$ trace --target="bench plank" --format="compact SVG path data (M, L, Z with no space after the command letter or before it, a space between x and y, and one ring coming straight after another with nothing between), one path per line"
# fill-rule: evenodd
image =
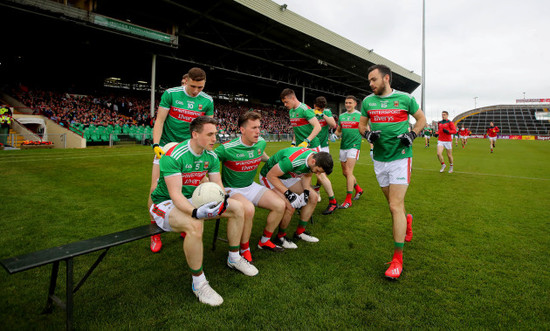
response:
M51 263L104 249L165 232L155 224L149 224L142 226L106 235L81 241L71 243L64 245L6 259L0 261L0 264L11 274L23 271Z

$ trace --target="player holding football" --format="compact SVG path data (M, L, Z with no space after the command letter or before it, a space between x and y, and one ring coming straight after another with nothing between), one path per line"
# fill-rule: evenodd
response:
M238 270L248 276L255 276L259 271L239 254L239 241L243 232L244 216L244 209L242 203L237 200L228 197L222 202L212 202L196 208L192 205L190 200L194 191L207 173L210 181L218 184L223 188L219 171L220 163L216 153L212 152L216 139L216 120L204 115L193 120L190 125L192 137L175 146L166 152L159 162L160 174L158 185L151 195L153 203L149 212L159 227L166 231L183 232L187 234L183 247L188 266L192 274L192 289L200 302L214 306L220 305L223 301L222 297L211 288L202 269L203 255L203 243L202 238L205 219L213 219L221 217L228 217L227 228L227 234L229 246L229 252L227 264L230 268Z
M261 161L266 162L269 158L265 152L266 142L260 135L261 121L261 114L253 111L239 115L238 126L241 132L241 136L219 146L215 151L223 165L222 172L223 183L230 197L241 202L245 208L245 219L240 252L250 263L252 259L249 242L255 210L254 205L270 210L264 230L263 235L258 244L258 248L279 252L285 249L272 243L271 238L273 233L281 221L285 211L285 201L274 192L265 187L254 182L258 167Z
M490 122L490 125L486 132L486 136L487 136L490 142L490 152L493 153L493 150L495 147L496 142L497 138L497 133L500 132L499 128L496 126L495 126L493 122Z
M329 153L329 145L328 141L329 137L329 128L336 128L337 126L332 114L331 110L326 108L327 102L325 97L321 96L316 98L314 105L314 113L320 124L321 130L317 136L320 142L319 150ZM326 174L322 173L317 176L319 181L323 186L329 198L329 204L326 209L321 214L326 215L332 214L335 209L339 206L335 197L331 182ZM315 190L319 193L318 189Z
M182 81L182 86L174 87L166 90L162 95L153 129L153 142L152 146L155 156L152 167L151 192L155 191L159 177L159 161L164 153L161 147L170 142L181 142L192 137L189 129L191 121L200 116L204 116L213 117L214 111L212 98L201 90L205 88L206 76L204 70L195 67L190 69L188 73L183 76ZM162 247L162 243L160 235L151 236L151 241L150 248L152 252L159 252ZM153 203L149 197L148 205L149 209Z
M462 147L463 148L465 148L465 146L467 143L468 135L469 137L470 133L469 129L466 129L462 123L460 130L458 132Z
M457 133L456 127L453 122L448 120L448 111L442 111L442 121L438 121L438 132L437 130L438 137L437 152L437 156L441 164L440 173L445 170L446 166L443 155L444 148L447 152L447 155L450 167L448 172L451 173L453 172L453 163L452 146L453 134Z
M381 189L387 199L393 222L394 255L389 267L384 275L391 279L396 279L400 276L403 269L403 252L404 242L412 240L412 214L406 214L404 200L410 180L412 157L412 143L427 122L423 112L419 107L414 97L391 88L391 71L386 65L373 65L368 70L368 77L373 94L369 95L363 100L361 109L360 132L369 142L374 144L374 170ZM416 120L413 130L409 132L409 115L413 116ZM372 131L367 130L369 120Z
M354 173L354 167L359 158L362 140L361 134L359 131L359 126L361 114L356 108L357 104L357 99L351 95L346 97L345 102L346 113L341 114L339 118L339 123L336 135L341 136L341 141L339 157L341 164L343 174L346 178L346 187L347 189L345 202L339 207L343 209L349 208L352 204L352 196L354 188L356 192L353 200L358 200L363 193L362 189L357 183Z
M279 227L277 238L273 240L274 243L285 248L297 248L296 244L287 238L286 230L296 209L302 207L300 214L300 219L298 227L294 235L294 239L301 240L308 242L317 242L320 240L305 231L306 226L312 215L317 204L317 193L311 188L311 181L312 173L319 174L324 173L331 174L333 167L333 161L331 155L325 152L317 152L311 149L299 147L289 147L279 151L269 158L260 171L260 183L268 188L272 189L276 193L285 201L286 206L285 213Z

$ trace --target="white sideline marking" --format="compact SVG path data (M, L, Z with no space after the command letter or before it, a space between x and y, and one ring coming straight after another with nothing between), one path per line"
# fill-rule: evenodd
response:
M484 173L466 172L454 170L454 173L481 176L485 176L502 177L507 178L522 179L535 180L550 181L550 178L542 178L532 177L516 176L510 175L496 174ZM431 172L439 172L439 170L437 169L431 169L417 168L413 166L412 170L426 171ZM359 164L373 166L373 163L367 162L366 163L362 162L357 162L357 164Z

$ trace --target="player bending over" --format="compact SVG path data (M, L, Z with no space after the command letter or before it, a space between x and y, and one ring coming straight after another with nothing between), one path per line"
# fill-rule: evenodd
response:
M253 111L240 114L238 124L241 134L241 138L236 138L218 147L215 151L223 165L222 172L223 183L230 197L239 201L244 205L245 213L243 232L240 243L240 254L251 263L252 257L249 242L255 210L255 206L270 210L264 230L263 235L258 244L258 248L279 252L285 249L271 242L271 236L281 221L285 211L285 201L274 192L266 187L254 182L258 167L261 161L266 162L269 158L265 152L266 142L260 135L261 117L259 113Z
M222 217L228 218L227 227L227 234L229 246L229 254L227 260L227 264L230 268L238 270L248 276L255 276L258 272L257 268L251 264L239 254L239 241L243 232L244 216L245 212L242 203L234 199L226 197L225 201L218 203L213 202L196 208L191 204L191 198L194 190L199 184L203 177L208 174L211 181L223 187L220 174L220 164L217 156L212 150L216 140L216 120L212 118L203 116L192 121L190 127L192 137L170 149L159 161L160 175L158 185L151 195L153 203L149 212L159 227L166 231L181 232L188 233L183 244L183 249L188 266L192 274L192 290L200 302L213 306L217 306L223 303L223 298L211 287L206 279L203 269L203 240L204 220Z
M331 174L333 167L333 161L331 155L325 152L317 152L311 149L296 147L289 147L281 150L274 154L264 165L260 171L260 183L265 186L271 189L285 200L286 208L285 213L279 227L277 238L273 240L274 243L285 248L297 248L296 244L287 238L286 230L296 209L301 208L299 225L294 235L294 239L310 242L317 242L320 240L304 230L312 215L317 204L317 193L311 188L311 181L312 173L319 174L324 173Z

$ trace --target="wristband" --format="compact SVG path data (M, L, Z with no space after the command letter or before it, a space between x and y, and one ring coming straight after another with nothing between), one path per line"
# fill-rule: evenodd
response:
M161 146L157 143L153 144L151 146L154 151L155 146L156 147L160 147Z

